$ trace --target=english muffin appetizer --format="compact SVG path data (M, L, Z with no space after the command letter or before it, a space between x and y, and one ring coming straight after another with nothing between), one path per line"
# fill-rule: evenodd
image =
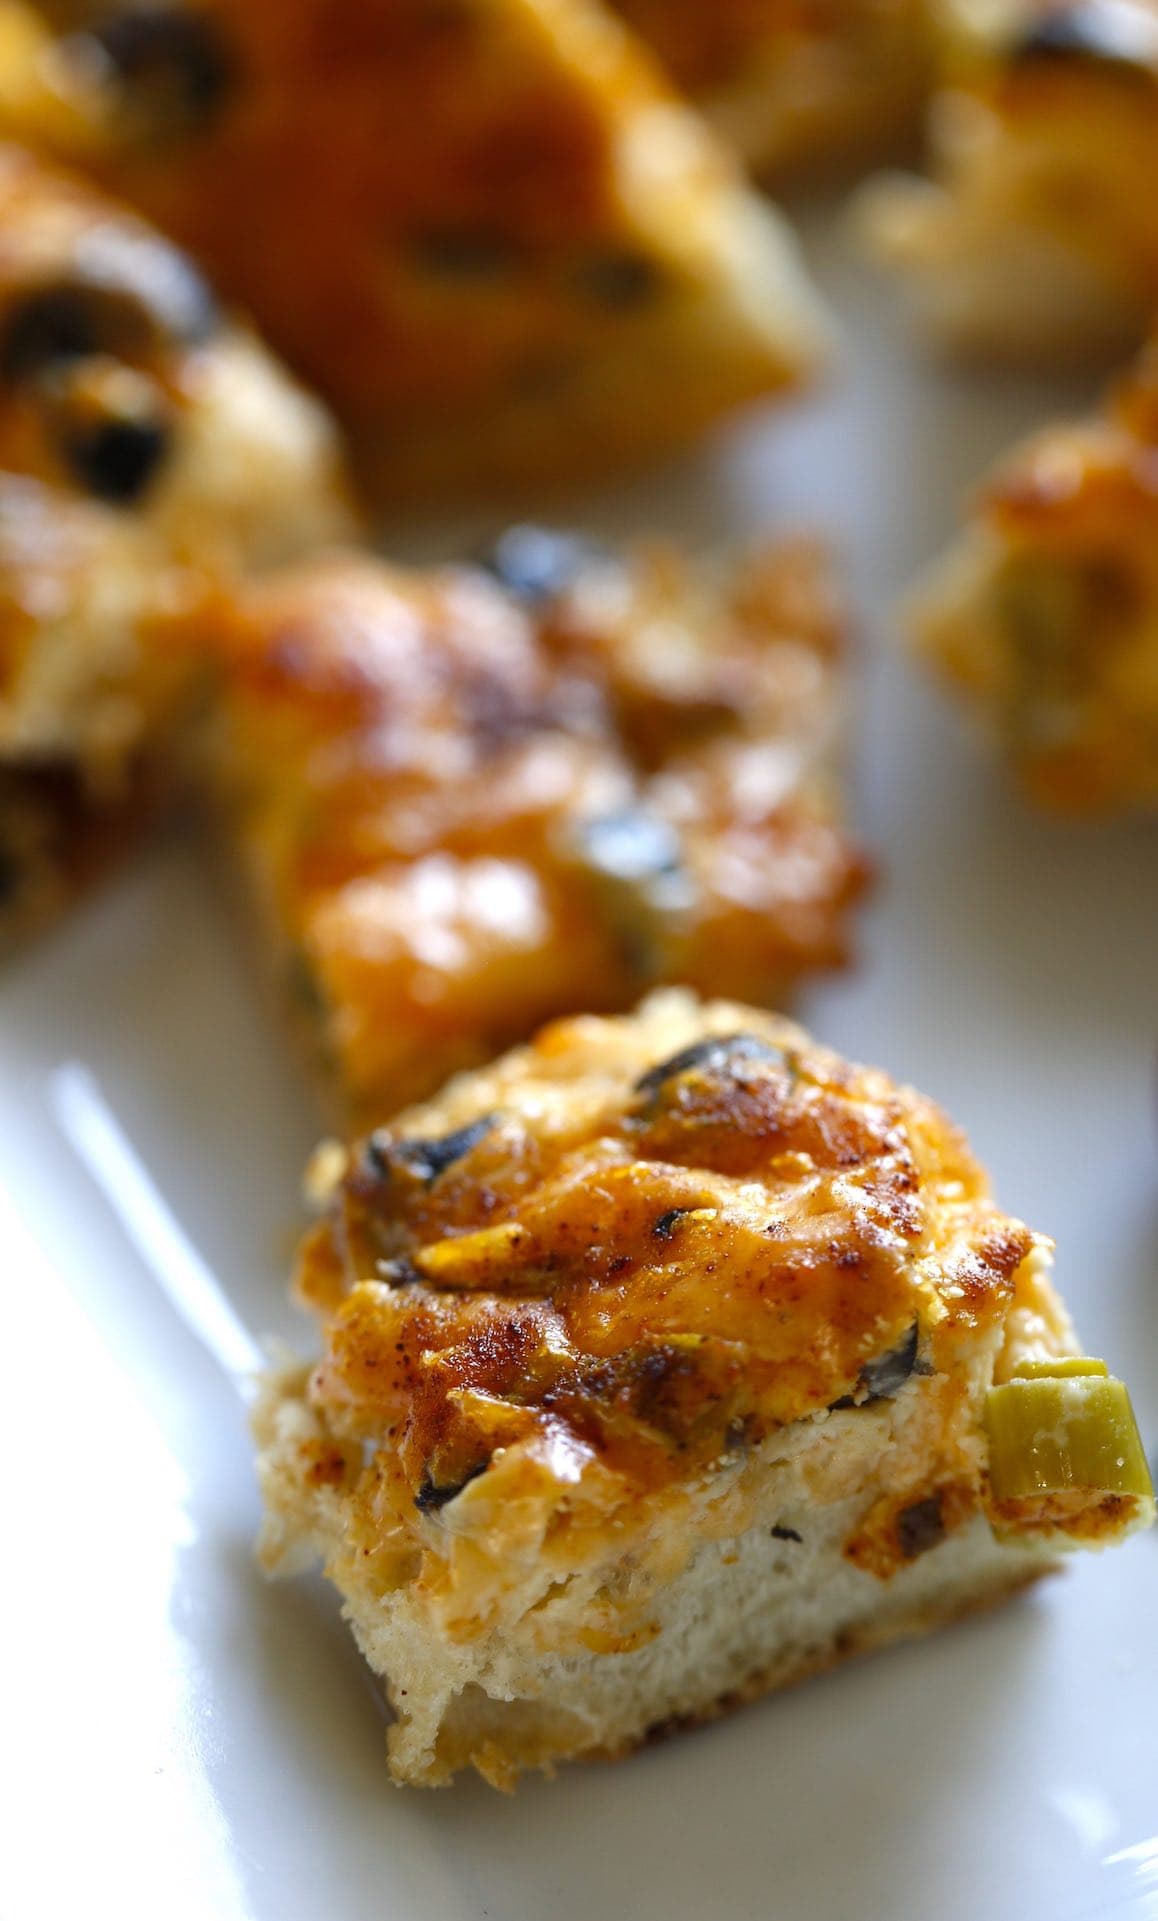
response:
M882 158L915 137L928 73L925 0L822 0L806 7L793 0L615 0L616 9L655 47L678 82L693 95L710 120L762 174Z
M352 520L335 431L321 409L297 388L252 336L224 317L197 268L154 230L96 190L17 147L0 145L0 469L25 474L127 513L181 554L243 567L269 565L351 531Z
M815 365L823 331L789 236L624 26L593 0L493 0L462 6L431 0L269 0L191 0L190 5L65 5L18 13L23 52L0 98L12 124L82 159L189 248L299 372L340 411L377 490L402 502L451 487L538 486L655 453L696 434L736 405L800 380Z
M224 319L196 269L154 231L90 188L12 146L0 148L0 787L0 933L22 932L66 896L146 820L165 786L170 730L189 704L204 672L201 615L222 577L282 559L351 531L353 524L334 428L249 335Z
M436 1786L470 1765L498 1786L569 1757L616 1754L889 1640L927 1630L1034 1581L1059 1547L1107 1545L1153 1518L1152 1489L1124 1387L1084 1359L1050 1281L1047 1243L998 1209L962 1138L922 1096L820 1048L781 1018L668 992L626 1019L572 1019L317 1165L323 1216L302 1250L299 1287L323 1323L320 1363L273 1376L257 1414L267 1565L278 1570L321 1557L396 1714L388 1749L396 1780Z
M1032 797L1046 806L1069 811L1158 807L1158 349L1156 343L1112 396L1102 418L1047 430L1020 447L1001 467L981 495L967 531L914 594L911 618L915 646L943 679L966 698L999 741Z
M804 973L841 962L864 869L843 828L836 763L842 703L842 624L820 554L805 543L774 548L727 572L695 569L660 551L622 561L540 528L514 528L497 545L492 568L411 574L359 556L325 560L252 590L226 618L226 681L209 776L225 807L228 838L242 849L285 977L347 1117L376 1119L564 1011L626 1008L649 983L715 981L755 999L776 1000Z
M1158 0L934 0L933 18L942 43L942 74L930 117L931 181L883 180L865 191L863 218L880 249L909 276L920 313L939 335L955 345L1017 355L1086 353L1138 342L1158 305L1158 211L1151 186L1158 167Z

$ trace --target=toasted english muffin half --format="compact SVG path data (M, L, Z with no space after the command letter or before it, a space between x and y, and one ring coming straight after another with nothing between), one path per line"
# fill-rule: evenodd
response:
M905 276L919 315L938 338L953 347L1016 358L1085 358L1138 343L1158 306L1158 216L1151 185L1158 163L1158 0L933 0L931 17L939 48L940 76L929 113L929 179L886 176L862 190L859 220L876 250Z
M84 162L188 247L296 370L339 411L377 493L404 504L451 490L536 489L660 452L699 433L724 413L810 375L824 351L826 330L787 231L623 24L594 0L349 0L338 10L327 0L200 0L187 6L20 7L12 22L24 49L6 89L9 125Z
M954 692L958 692L997 741L1028 793L1042 805L1069 813L1158 807L1158 348L1151 346L1095 419L1052 427L1032 438L1006 458L977 498L964 533L912 594L908 615L915 651Z
M302 1248L298 1288L321 1322L320 1361L270 1374L256 1416L266 1566L278 1571L321 1558L395 1713L388 1754L397 1781L438 1786L469 1766L498 1786L575 1756L613 1756L869 1648L940 1624L1036 1580L1060 1546L1108 1544L1153 1517L1152 1490L1124 1391L1097 1362L1074 1362L1075 1335L1049 1280L1048 1243L998 1209L964 1141L931 1103L877 1071L850 1065L777 1016L668 991L622 1019L569 1019L350 1147L325 1149L314 1167L321 1218Z
M489 565L412 573L360 555L331 556L252 587L223 610L224 681L205 776L222 809L225 842L240 853L278 971L321 1058L340 1116L364 1125L533 1031L543 1020L584 1007L621 1011L658 982L720 983L751 998L775 1001L805 974L842 963L867 868L844 826L840 774L844 712L844 622L824 555L809 541L784 542L728 565L695 564L659 547L622 557L544 528L514 527L498 541Z

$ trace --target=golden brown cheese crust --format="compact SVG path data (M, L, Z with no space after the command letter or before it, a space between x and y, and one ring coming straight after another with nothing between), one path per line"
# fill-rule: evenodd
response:
M1070 811L1158 805L1158 342L1111 396L1104 414L1095 421L1053 428L1032 439L1006 461L984 490L965 540L943 561L915 601L914 623L920 650L994 724L1030 794L1045 806Z
M846 1552L882 1576L978 1510L984 1493L972 1423L963 1420L974 1354L999 1347L1036 1239L997 1209L963 1140L930 1103L875 1071L849 1066L780 1018L669 994L648 1003L634 1020L561 1022L491 1070L454 1082L441 1099L377 1131L332 1166L326 1213L304 1248L298 1283L323 1318L324 1352L309 1393L330 1438L310 1470L356 1492L366 1534L444 1507L512 1445L554 1464L560 1490L592 1466L616 1478L621 1501L694 1479L724 1455L756 1446L776 1429L896 1394L915 1373L926 1397L925 1440L911 1483Z
M760 556L718 584L659 553L624 565L562 537L522 529L498 545L507 586L476 570L407 575L374 562L340 558L250 592L226 637L229 685L215 771L289 971L309 1005L348 1115L372 1120L578 1004L616 1010L654 981L683 980L772 1000L802 973L845 958L848 913L866 875L842 828L832 761L839 731L842 631L820 555L802 544ZM527 577L528 551L549 569L545 578Z
M11 120L90 165L190 249L300 373L340 409L382 487L407 499L415 486L548 476L643 452L699 430L720 412L798 376L817 344L780 237L703 129L613 17L581 0L263 0L242 6L206 0L184 9L86 8L78 32L44 40Z

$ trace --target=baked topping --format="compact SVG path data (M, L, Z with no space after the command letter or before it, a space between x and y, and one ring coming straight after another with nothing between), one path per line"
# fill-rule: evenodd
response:
M498 1448L560 1440L645 1486L682 1478L807 1417L870 1419L906 1392L913 1377L951 1369L957 1342L1002 1323L1034 1237L993 1210L967 1151L930 1106L875 1074L838 1062L785 1022L720 1006L693 1021L680 996L651 1003L636 1023L578 1021L547 1029L532 1048L453 1088L447 1101L402 1120L349 1158L301 1263L301 1289L327 1315L326 1350L313 1390L336 1434L389 1445L413 1501L424 1487L462 1486ZM713 1125L687 1137L680 1160L640 1127L640 1100L711 1081ZM906 1555L932 1536L933 1519L914 1512L895 1537ZM647 1065L648 1037L680 1028L695 1034Z

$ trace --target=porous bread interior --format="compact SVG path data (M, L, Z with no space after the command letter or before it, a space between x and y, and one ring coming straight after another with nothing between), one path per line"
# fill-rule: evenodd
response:
M920 1380L911 1380L897 1400L838 1412L782 1430L752 1452L721 1462L681 1506L609 1536L602 1556L561 1580L544 1566L513 1567L510 1598L499 1619L470 1634L448 1634L416 1582L404 1580L384 1592L348 1552L342 1497L332 1488L313 1486L302 1465L322 1426L306 1398L306 1375L300 1369L270 1377L256 1417L260 1473L268 1506L263 1558L274 1569L301 1564L320 1553L345 1597L345 1612L370 1666L385 1678L397 1718L389 1736L390 1769L397 1781L438 1786L470 1764L497 1786L510 1787L522 1769L550 1768L557 1759L623 1753L672 1722L696 1721L832 1665L852 1653L927 1629L1020 1588L1053 1565L1040 1547L998 1544L978 1515L883 1581L848 1559L844 1546L881 1491L880 1462L925 1446ZM470 1488L447 1510L420 1526L469 1526ZM592 1621L601 1616L624 1631L600 1636ZM977 1359L978 1384L992 1369L992 1354ZM801 1540L771 1531L791 1528Z

